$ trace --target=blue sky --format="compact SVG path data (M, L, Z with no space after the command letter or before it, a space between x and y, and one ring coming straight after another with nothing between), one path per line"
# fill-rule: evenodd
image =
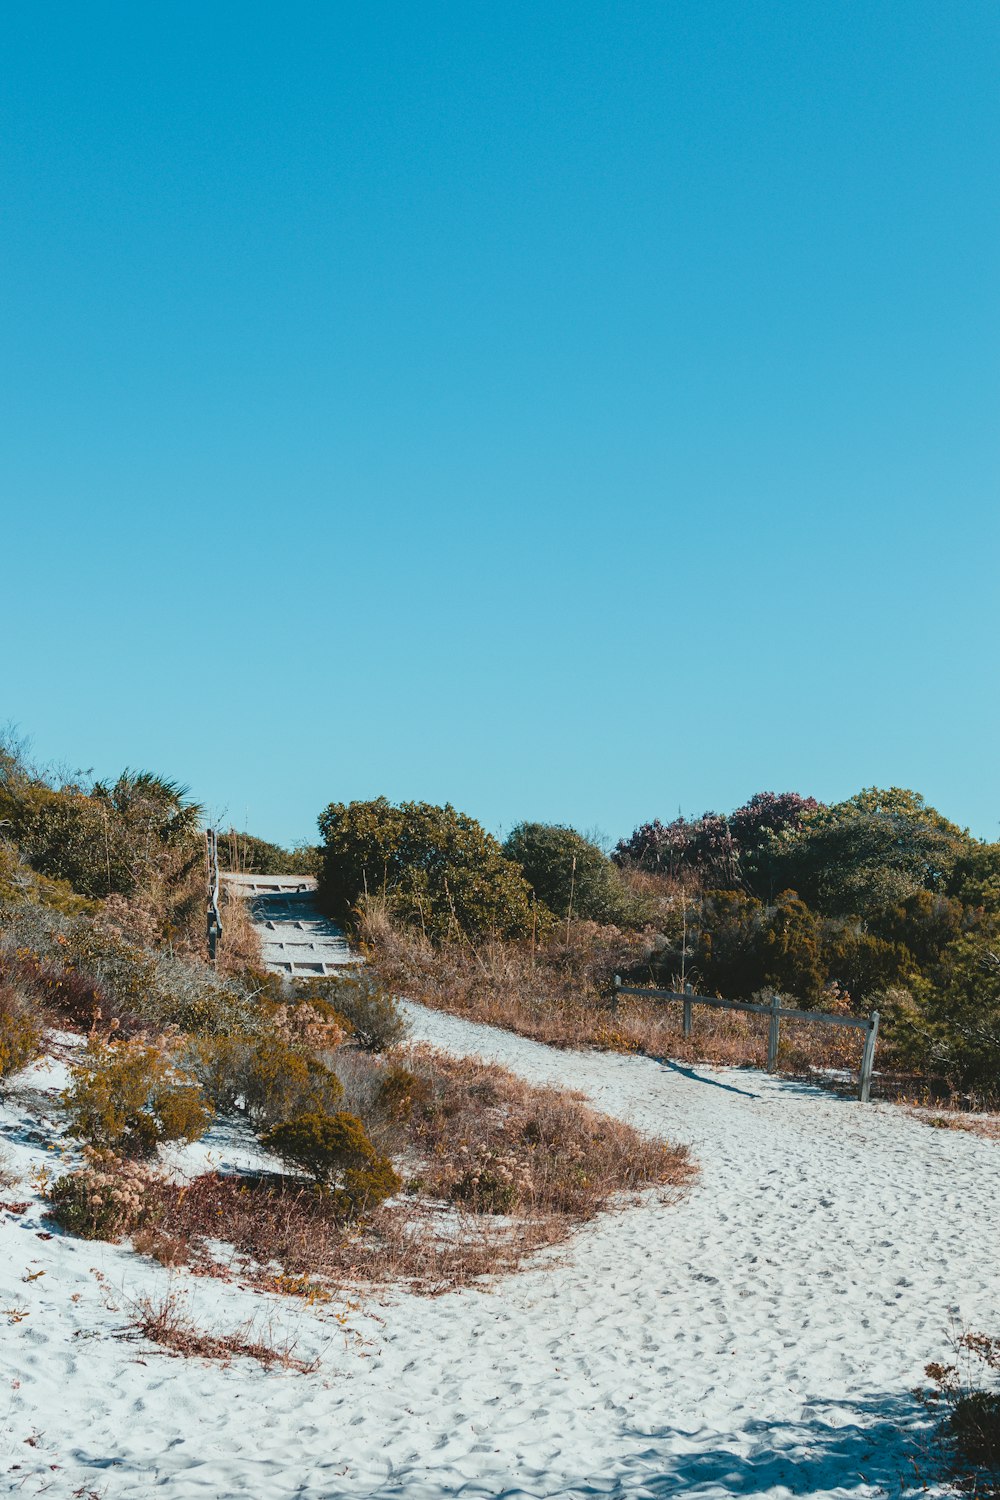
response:
M620 835L651 816L733 807L757 789L792 789L835 800L865 785L909 784L982 837L999 837L997 653L1000 168L1000 10L992 3L520 3L376 4L46 5L8 10L4 23L0 252L0 465L5 633L0 712L32 736L36 755L110 774L127 764L181 777L213 811L275 839L309 838L323 804L376 795L453 802L497 831L532 817Z

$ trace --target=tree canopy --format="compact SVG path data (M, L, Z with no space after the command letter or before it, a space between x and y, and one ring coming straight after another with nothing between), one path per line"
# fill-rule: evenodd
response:
M634 906L615 866L598 845L571 828L559 825L525 821L514 828L503 844L504 854L519 865L538 900L560 918L575 916L600 923L621 924L631 920Z
M362 895L383 896L397 912L433 937L463 934L470 937L523 935L531 930L533 919L531 890L518 865L506 858L500 845L476 820L448 806L409 802L393 805L384 796L374 800L329 804L318 820L323 840L320 897L329 913L346 920Z

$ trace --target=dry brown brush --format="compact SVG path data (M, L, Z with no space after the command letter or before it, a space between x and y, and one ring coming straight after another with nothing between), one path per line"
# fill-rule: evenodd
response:
M363 1102L366 1127L383 1146L391 1145L405 1181L404 1191L361 1218L345 1212L339 1196L283 1174L204 1175L182 1185L152 1174L146 1196L146 1220L136 1246L171 1265L180 1256L196 1271L239 1278L260 1287L311 1296L327 1285L403 1283L434 1294L479 1278L517 1269L535 1250L563 1242L575 1227L626 1195L652 1188L675 1192L691 1180L694 1170L687 1150L644 1138L628 1125L596 1113L577 1096L526 1084L498 1066L448 1057L423 1047L404 1050L384 1059L355 1053L346 1069L349 1097Z
M695 1007L692 1038L683 1038L681 1005L626 997L614 1005L613 976L618 971L637 984L655 984L657 951L650 936L574 922L546 944L495 941L474 946L462 941L433 945L419 933L393 921L381 902L363 902L359 912L360 930L369 962L386 986L412 1000L563 1048L589 1046L726 1065L764 1067L767 1055L767 1020L750 1014ZM858 1067L862 1043L851 1029L789 1022L783 1028L779 1067L790 1072Z
M288 1341L277 1345L258 1335L252 1318L235 1330L223 1333L212 1333L198 1328L187 1313L177 1293L172 1291L158 1297L143 1295L132 1304L132 1318L118 1336L131 1341L142 1339L154 1343L169 1355L200 1358L228 1364L235 1358L251 1358L268 1369L276 1366L301 1373L313 1373L318 1366L318 1361L306 1361L294 1355L294 1344Z
M915 1393L937 1418L937 1433L957 1490L978 1500L1000 1496L1000 1337L967 1330L953 1337L953 1356L950 1361L930 1363L924 1368L932 1386Z

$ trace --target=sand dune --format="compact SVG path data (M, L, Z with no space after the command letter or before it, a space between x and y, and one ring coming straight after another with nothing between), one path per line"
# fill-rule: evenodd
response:
M168 1286L169 1273L119 1247L43 1238L42 1203L0 1219L0 1348L2 1352L0 1471L15 1492L60 1497L93 1491L105 1500L148 1495L183 1500L457 1497L861 1496L899 1492L923 1458L920 1409L909 1394L928 1359L941 1356L953 1317L978 1327L995 1325L998 1161L997 1145L968 1134L932 1130L889 1105L863 1106L755 1072L677 1067L641 1058L559 1051L411 1005L414 1036L450 1050L492 1057L531 1080L578 1087L602 1110L694 1148L702 1175L681 1203L665 1206L652 1195L585 1228L551 1260L489 1288L424 1300L405 1294L313 1310L179 1272L172 1279L203 1326L233 1327L248 1315L322 1364L313 1376L177 1360L110 1336L125 1320L125 1297ZM22 1094L16 1091L0 1112L10 1162L25 1172L53 1158ZM224 1132L202 1150L232 1153ZM3 1200L32 1197L30 1190L5 1190Z

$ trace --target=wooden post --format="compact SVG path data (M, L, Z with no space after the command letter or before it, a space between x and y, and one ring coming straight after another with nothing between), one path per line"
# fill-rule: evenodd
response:
M690 1039L692 1030L692 1003L690 999L685 998L683 1004L683 1036L685 1040ZM693 993L693 986L689 984L685 984L684 989L685 997Z
M206 838L208 865L207 938L209 961L214 964L216 960L217 944L222 932L222 925L219 910L219 878L217 833L209 827L206 831Z
M875 1052L880 1016L878 1010L871 1013L865 1041L860 1076L859 1098L860 1102L869 1102Z
M612 1000L612 1011L617 1013L619 1001L619 993L621 986L621 977L617 972L614 976L614 988Z
M774 993L771 1002L771 1011L769 1023L768 1052L767 1068L770 1073L776 1070L778 1056L780 1017L779 1018L780 997Z

